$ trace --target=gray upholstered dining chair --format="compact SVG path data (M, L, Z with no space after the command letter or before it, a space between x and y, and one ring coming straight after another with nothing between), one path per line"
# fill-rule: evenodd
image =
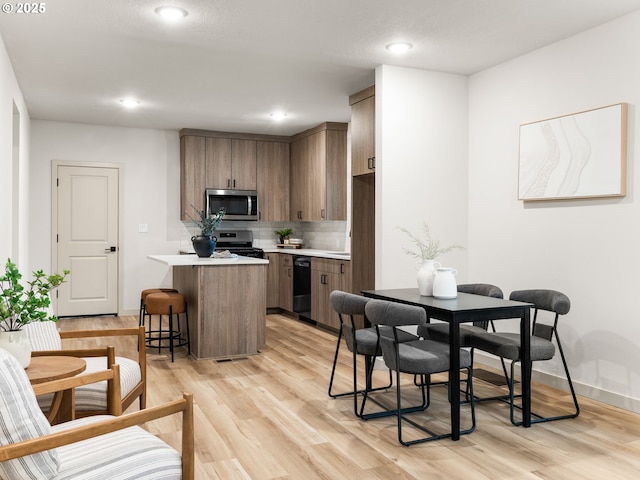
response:
M420 307L379 300L371 300L365 308L367 317L378 328L383 358L387 366L396 373L396 407L386 412L397 416L398 441L404 446L450 437L451 433L435 433L421 422L408 418L407 414L425 410L430 404L430 376L437 373L448 372L450 368L450 352L448 344L431 340L422 339L406 342L399 342L399 326L414 325L423 326L426 321L426 312ZM422 405L402 408L401 372L420 377L418 385L421 389ZM471 427L459 433L463 434L471 433L476 427L473 397L471 355L467 350L459 349L460 366L467 371L470 394L471 416ZM403 436L403 422L408 424L429 435L407 441Z
M555 354L554 337L561 358L574 404L575 410L568 414L546 417L531 412L536 418L530 422L537 423L577 417L580 411L579 406L558 332L557 328L559 317L568 313L571 305L568 297L564 294L554 290L540 289L514 291L510 295L510 300L534 304L534 313L532 326L531 349L531 361L542 361L552 359ZM471 335L471 346L478 349L511 361L510 375L506 378L509 389L510 416L511 422L515 425L521 425L522 421L516 421L514 412L517 407L515 403L515 364L520 362L521 357L519 333L496 332L482 332ZM538 317L540 312L550 312L554 318L552 324L543 324Z
M381 355L377 331L375 327L365 327L365 307L369 299L362 296L338 290L330 292L329 300L332 307L338 314L340 322L340 326L329 384L328 393L330 397L335 398L349 395L353 395L354 405L354 413L361 417L364 403L359 407L358 396L367 392L372 392L389 389L392 385L392 376L390 371L388 384L372 388L372 376L376 358ZM352 364L353 386L351 390L339 393L332 391L342 338L344 338L346 345L352 356ZM357 356L365 357L365 386L362 390L358 388ZM400 337L405 340L415 340L415 335L405 333ZM355 317L362 317L358 325Z

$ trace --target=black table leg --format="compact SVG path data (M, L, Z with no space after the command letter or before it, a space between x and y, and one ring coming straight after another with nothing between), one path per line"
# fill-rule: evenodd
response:
M459 323L453 319L449 323L450 353L449 391L450 398L451 418L451 438L455 441L459 440L460 436L460 351L459 353L460 346Z
M521 370L522 392L522 403L523 427L531 427L531 371L532 369L530 351L530 308L526 306L520 323L521 353Z

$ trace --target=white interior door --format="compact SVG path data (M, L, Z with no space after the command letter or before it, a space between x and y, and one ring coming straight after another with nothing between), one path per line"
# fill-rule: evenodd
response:
M82 166L57 165L57 262L56 271L61 272L67 268L71 273L66 282L58 288L56 315L61 316L70 316L112 314L118 314L118 258L119 168Z

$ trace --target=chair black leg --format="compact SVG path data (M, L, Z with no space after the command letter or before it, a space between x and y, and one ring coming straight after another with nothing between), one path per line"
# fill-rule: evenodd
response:
M534 412L530 413L537 418L531 419L531 423L541 423L565 419L575 418L580 414L580 410L575 390L570 375L562 347L556 333L557 346L560 354L574 405L575 410L571 413L550 417L544 417ZM524 422L515 420L515 409L520 407L515 404L514 384L513 380L510 384L511 394L510 415L511 423L517 426L521 426ZM513 361L511 369L511 377L514 377L514 363Z
M409 412L401 407L400 378L400 371L396 370L397 379L396 380L397 413L398 425L398 440L402 445L407 446L451 437L451 433L437 434L420 424L410 419L402 416ZM461 435L470 433L474 431L476 427L475 405L473 391L472 374L472 367L467 367L468 383L467 389L470 391L471 424L470 428L459 432ZM420 430L429 434L429 436L409 441L404 441L402 433L402 422L407 423ZM420 375L422 386L422 396L425 409L430 405L430 386L429 375ZM426 384L426 397L424 389ZM448 390L451 388L449 381Z

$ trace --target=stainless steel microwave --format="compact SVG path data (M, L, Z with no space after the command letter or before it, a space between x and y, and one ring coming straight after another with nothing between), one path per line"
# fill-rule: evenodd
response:
M224 220L246 220L244 221L258 220L258 200L257 191L249 190L206 189L205 195L206 197L206 211L210 214L217 213L221 208L225 208L225 212Z

